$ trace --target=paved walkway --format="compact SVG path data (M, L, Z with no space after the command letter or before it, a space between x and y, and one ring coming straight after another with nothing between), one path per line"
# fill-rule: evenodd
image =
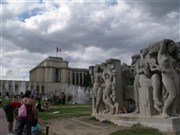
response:
M8 132L7 123L4 111L1 107L0 110L0 135L7 135Z

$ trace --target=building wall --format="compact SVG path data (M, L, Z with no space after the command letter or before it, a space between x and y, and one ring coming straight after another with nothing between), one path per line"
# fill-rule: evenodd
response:
M60 91L65 91L66 86L69 85L75 85L82 86L84 82L84 74L88 72L88 69L74 68L72 68L68 67L68 62L63 60L63 58L57 57L48 57L48 58L39 63L39 64L29 71L30 75L29 81L21 81L5 80L1 80L0 86L1 92L9 91L10 93L14 93L25 92L25 90L35 90L39 92L40 94L52 92L57 91L62 92Z
M88 69L72 68L68 67L68 62L63 60L63 58L57 57L49 57L43 61L33 69L30 72L30 81L41 81L55 83L64 83L76 85L80 85L82 86L84 82L84 74L88 72Z
M11 94L19 94L20 92L24 92L23 93L27 90L33 90L31 91L35 90L39 92L40 94L44 94L46 91L45 86L47 85L43 82L29 81L24 81L18 80L20 81L8 80L0 80L0 92L3 93L9 92Z

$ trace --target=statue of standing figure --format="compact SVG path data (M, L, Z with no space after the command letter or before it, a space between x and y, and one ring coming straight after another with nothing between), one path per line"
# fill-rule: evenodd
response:
M94 101L95 99L94 104L95 104L94 107L95 105L94 111L95 109L95 113L98 113L102 111L103 109L103 103L102 99L103 91L103 84L104 82L101 74L101 70L102 70L99 64L96 64L94 68L94 78L93 89Z
M140 61L140 65L138 71L140 78L139 76L140 81L139 79L140 85L141 87L144 86L152 87L153 89L152 93L153 93L154 108L159 112L163 111L162 110L161 108L162 104L160 100L161 84L161 82L160 77L158 73L159 71L157 69L157 65L155 65L155 58L154 60L151 56L150 58L149 52L149 48L145 48L140 51L141 56Z
M133 70L133 73L135 77L134 80L134 85L133 83L134 89L134 97L136 109L135 109L134 113L139 113L139 91L138 90L140 86L139 81L139 76L138 72L140 61L140 55L138 54L136 54L132 56L131 59L132 59L131 66L131 70Z
M110 114L114 114L115 108L115 106L114 105L111 97L112 93L112 81L113 77L112 72L110 68L107 63L103 63L102 62L101 67L103 70L102 74L102 78L103 78L105 83L105 87L103 91L103 100L105 104L107 112L106 113L108 112Z
M167 39L163 39L165 40L161 41L159 50L158 55L158 62L160 67L162 78L162 82L167 92L168 93L166 98L164 102L163 112L162 115L166 118L172 116L177 116L177 106L178 100L177 95L179 95L179 80L177 72L175 69L175 65L174 67L176 61L173 57L173 53L175 53L175 42L171 40Z

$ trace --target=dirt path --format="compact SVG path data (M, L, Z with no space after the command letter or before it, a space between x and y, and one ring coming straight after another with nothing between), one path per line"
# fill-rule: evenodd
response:
M52 135L111 135L109 134L118 130L125 129L125 127L122 127L114 125L110 123L101 123L97 121L93 121L88 119L89 118L82 118L84 119L78 118L66 118L62 119L50 121L47 123L45 124L49 125L49 130L50 130L49 134Z
M1 108L0 109L0 135L7 135L8 131L8 127L7 126L8 124L6 119L4 110Z

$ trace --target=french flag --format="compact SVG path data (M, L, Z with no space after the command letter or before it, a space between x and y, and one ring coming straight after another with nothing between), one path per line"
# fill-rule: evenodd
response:
M61 52L61 49L57 47L56 46L56 51L59 52Z

